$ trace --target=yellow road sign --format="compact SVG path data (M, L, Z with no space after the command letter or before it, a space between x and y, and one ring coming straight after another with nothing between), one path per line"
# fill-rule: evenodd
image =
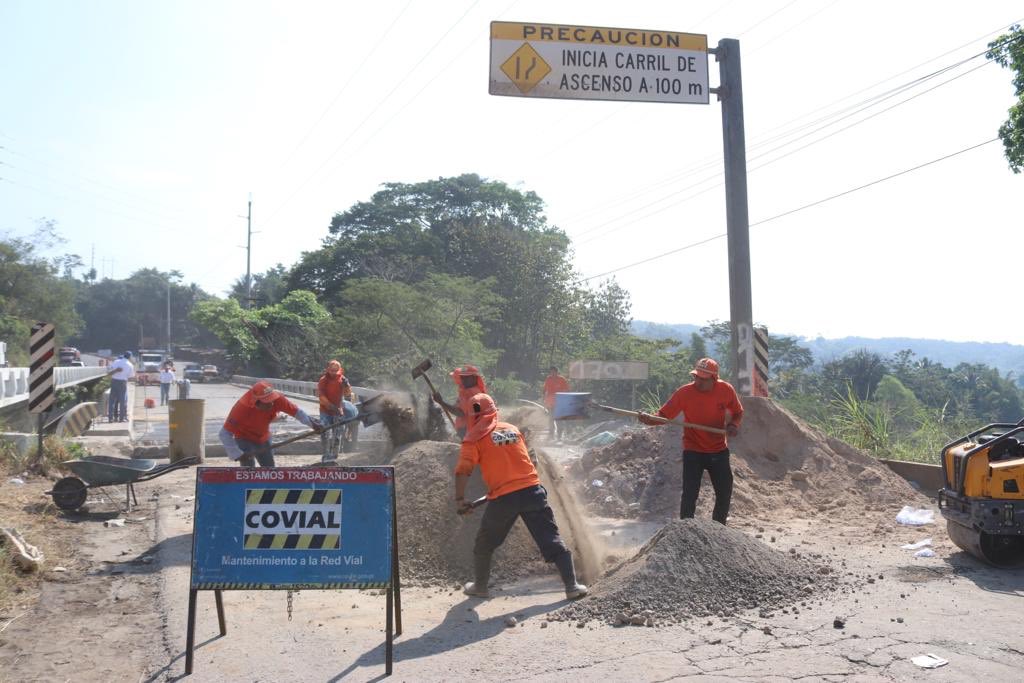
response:
M490 93L496 95L573 99L693 103L709 104L707 36L676 32L528 23L491 22Z
M525 43L514 52L501 66L501 71L517 86L521 93L526 94L544 78L551 71L550 67L529 43Z

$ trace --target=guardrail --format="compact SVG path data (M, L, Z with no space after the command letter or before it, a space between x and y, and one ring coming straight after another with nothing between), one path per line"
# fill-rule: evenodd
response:
M232 384L250 386L261 380L269 382L275 389L288 396L303 398L317 398L317 382L303 381L279 378L263 378L234 375L229 379ZM359 400L366 400L382 393L378 390L353 385L352 389Z
M0 407L5 407L28 401L29 395L29 375L30 369L25 367L15 367L13 368L0 368ZM54 367L54 381L56 390L106 376L107 367Z

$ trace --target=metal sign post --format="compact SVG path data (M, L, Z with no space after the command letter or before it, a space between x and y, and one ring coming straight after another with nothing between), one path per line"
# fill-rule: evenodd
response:
M214 590L221 636L226 635L222 590L386 589L385 642L386 675L393 673L393 637L402 633L394 467L252 468L227 468L199 468L197 472L185 671L191 675L193 667L197 594L202 590Z

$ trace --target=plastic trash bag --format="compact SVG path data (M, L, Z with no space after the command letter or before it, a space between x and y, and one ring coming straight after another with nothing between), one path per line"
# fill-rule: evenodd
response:
M902 549L911 550L917 550L923 548L932 544L932 538L927 538L922 540L915 543L909 544L905 544L901 546Z
M910 506L904 506L896 517L896 522L903 525L917 526L934 523L934 511L929 509L916 509Z
M918 551L913 555L918 558L924 558L935 557L935 553L932 549L928 548L924 548Z

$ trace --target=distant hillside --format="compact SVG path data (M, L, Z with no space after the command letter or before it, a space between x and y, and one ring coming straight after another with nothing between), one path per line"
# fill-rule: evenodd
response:
M819 363L841 357L852 351L863 349L888 357L905 349L910 349L920 358L926 358L951 368L961 363L979 363L998 368L1002 373L1013 372L1018 380L1024 377L1024 346L1005 343L971 342L956 342L940 340L905 338L890 338L874 339L858 337L847 337L835 339L797 337L802 345L810 349ZM651 338L676 338L686 343L693 332L699 332L701 326L686 324L663 324L644 321L634 321L632 325L633 332L640 336Z

